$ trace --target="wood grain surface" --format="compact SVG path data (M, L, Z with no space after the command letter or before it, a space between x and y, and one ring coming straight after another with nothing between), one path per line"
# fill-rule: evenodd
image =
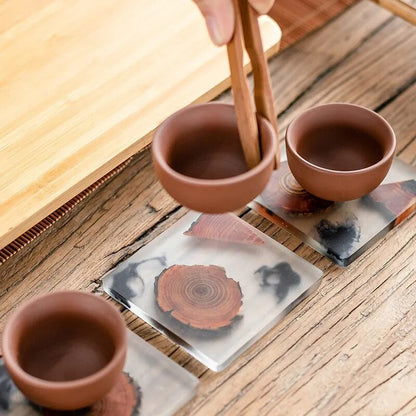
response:
M416 0L373 0L379 4L383 7L391 11L397 15L408 21L414 25L416 25Z
M200 13L190 0L122 0L84 1L76 0L60 1L44 0L34 3L30 0L2 1L0 8L0 166L0 249L149 143L151 131L173 112L193 102L203 102L213 98L229 86L229 71L225 48L217 48L210 41ZM277 52L281 34L279 27L269 18L263 17L261 23L265 49L269 55Z
M286 232L249 210L240 213L244 219L324 271L321 287L302 303L226 370L220 373L213 373L159 333L126 310L124 315L130 328L201 379L198 395L177 415L262 415L283 416L338 415L411 416L416 414L416 216L407 219L346 269L341 269ZM398 139L397 155L401 159L416 166L416 28L370 1L361 1L320 29L281 53L269 63L279 117L279 126L282 134L291 119L309 106L327 101L346 101L361 104L376 110L392 124ZM0 267L0 329L14 307L36 294L61 289L78 289L101 293L100 280L105 273L162 232L185 213L163 190L155 177L148 150L136 155L128 167L80 204L58 223ZM232 96L228 92L219 99L230 102Z
M283 37L280 43L280 48L285 48L302 38L308 33L315 30L340 13L347 7L357 0L278 0L268 15L278 22L281 27L283 33ZM61 218L64 212L68 212L68 206L73 207L75 201L79 201L85 197L86 193L84 189L82 192L50 214L9 244L0 249L0 264L13 255L57 221L57 218ZM109 174L106 175L90 186L86 189L96 188L98 182L103 183L104 179L108 178ZM302 11L301 17L293 10ZM279 159L279 155L276 155L276 163ZM32 10L29 6L29 12Z
M281 48L285 48L301 38L307 33L320 27L330 19L336 16L346 8L358 0L280 0L275 2L269 14L274 19L278 22L282 29L282 37Z

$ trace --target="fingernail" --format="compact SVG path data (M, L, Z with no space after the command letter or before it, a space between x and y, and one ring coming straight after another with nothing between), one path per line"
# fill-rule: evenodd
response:
M263 14L267 13L271 8L273 4L273 1L271 0L251 0L250 3L252 6L252 7L256 9L258 13Z
M226 41L225 37L218 23L217 19L212 16L207 16L205 20L206 20L206 24L208 29L209 34L213 42L218 46L219 46L223 45Z

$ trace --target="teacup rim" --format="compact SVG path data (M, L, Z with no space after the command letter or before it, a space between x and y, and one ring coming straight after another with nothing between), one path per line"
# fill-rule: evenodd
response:
M65 390L75 387L80 388L85 387L105 377L113 371L126 354L127 348L127 330L125 323L117 309L112 305L100 297L88 292L72 290L64 290L48 293L43 295L37 296L21 305L13 312L11 317L7 321L2 338L2 349L3 357L6 368L10 367L20 380L24 380L25 383L34 387L46 389L53 391ZM111 308L116 312L121 325L125 328L121 332L123 339L119 339L118 346L110 360L106 365L97 371L85 377L67 381L57 381L47 380L31 375L22 368L18 361L16 354L12 353L12 349L10 343L10 333L13 329L14 324L22 312L27 309L49 297L62 295L77 296L83 296L92 299L97 299Z
M256 175L266 168L275 156L277 148L277 137L270 122L263 116L256 114L258 118L265 122L266 127L272 132L275 139L272 145L273 151L266 155L262 155L260 162L254 167L245 172L228 178L212 179L206 179L196 178L182 174L171 167L162 155L160 142L163 135L163 130L168 128L170 122L179 116L193 108L212 107L235 107L233 103L209 102L200 104L192 104L177 111L171 115L161 123L155 132L152 143L152 153L154 158L162 169L166 172L187 185L196 185L201 187L224 186L232 185L238 183Z
M383 165L394 156L397 144L397 139L393 129L386 119L376 112L364 106L352 103L336 102L330 102L316 105L304 111L290 122L287 128L285 136L285 144L292 152L299 159L308 166L320 172L342 176L358 175L372 171ZM335 106L350 107L362 110L378 118L388 129L392 140L390 146L387 151L379 161L371 165L361 169L349 170L341 170L329 169L312 163L300 155L294 147L292 143L288 138L288 136L295 122L305 115L317 110L327 107L337 107Z

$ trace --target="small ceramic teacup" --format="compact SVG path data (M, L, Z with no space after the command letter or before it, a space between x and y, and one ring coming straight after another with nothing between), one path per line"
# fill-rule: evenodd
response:
M303 188L310 193L320 198L332 201L343 201L357 199L367 194L376 188L386 176L391 166L396 146L396 138L393 130L386 120L376 113L362 106L343 103L332 103L318 106L307 110L291 122L286 133L286 147L288 164L293 175Z
M74 410L89 406L103 398L112 388L123 368L126 356L127 341L125 324L118 310L108 302L97 296L83 292L65 291L38 297L26 303L17 309L7 323L3 333L2 344L4 361L11 378L24 395L38 405L57 410Z
M258 116L258 123L262 156L260 163L249 170L246 164L239 136L234 105L219 103L209 103L207 104L190 106L175 113L162 123L154 135L152 148L154 164L157 176L168 193L181 204L196 211L208 213L220 213L232 211L240 208L260 194L267 184L274 167L277 144L276 134L268 120Z

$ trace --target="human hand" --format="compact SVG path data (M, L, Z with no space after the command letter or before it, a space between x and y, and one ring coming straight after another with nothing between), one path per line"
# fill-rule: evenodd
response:
M194 0L203 15L205 19L208 31L213 43L219 46L226 44L231 40L234 31L235 17L233 5L233 0ZM261 15L267 13L271 8L275 0L247 0L255 10L256 9Z

